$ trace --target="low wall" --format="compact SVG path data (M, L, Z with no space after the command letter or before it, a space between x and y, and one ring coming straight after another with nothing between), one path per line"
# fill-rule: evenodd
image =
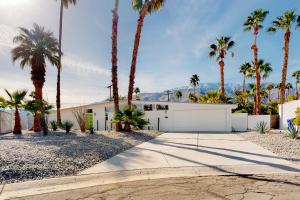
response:
M248 127L248 114L246 113L233 113L232 116L232 131L235 132L243 132L247 131Z
M300 107L300 100L294 100L296 101L291 101L284 104L279 105L280 124L280 129L282 129L283 130L288 128L287 120L295 118L295 112L298 107Z
M10 113L2 111L0 111L0 134L8 133L12 132L12 127L13 115Z
M248 129L251 130L256 130L257 124L262 121L267 123L267 127L270 128L271 126L271 116L269 115L249 115L248 118Z

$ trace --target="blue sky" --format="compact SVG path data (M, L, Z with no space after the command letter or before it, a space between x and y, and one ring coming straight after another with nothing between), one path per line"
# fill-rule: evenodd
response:
M239 66L246 61L251 61L253 55L250 48L253 38L251 33L244 33L242 26L246 18L253 9L262 8L271 11L265 22L265 27L269 26L271 21L288 9L295 9L300 16L300 5L298 0L280 1L274 0L167 0L165 6L160 12L154 13L146 18L141 41L137 67L137 84L143 92L156 92L188 85L190 76L195 73L199 75L201 82L219 82L219 69L215 60L208 57L209 46L218 36L231 36L236 43L234 48L235 58L227 57L225 63L225 82L230 83L241 83L242 77L238 72ZM63 47L64 52L62 82L62 100L64 105L89 103L105 99L108 95L108 90L104 87L110 84L111 34L111 24L113 0L79 0L78 4L65 11ZM14 35L18 33L17 27L21 26L31 28L34 22L44 26L54 32L58 37L59 4L54 0L0 0L0 94L4 95L3 88L11 90L20 89L32 89L32 84L30 80L30 69L21 70L18 65L11 62L10 49L14 46L11 41ZM119 54L120 93L126 95L133 42L138 14L131 9L131 0L121 0L120 9ZM258 40L259 56L272 64L274 71L267 82L279 82L281 74L281 68L283 60L283 33L270 34L262 30ZM290 75L295 70L300 68L300 29L296 30L293 29L290 49L289 72L289 81L293 81ZM51 103L55 102L56 69L52 66L47 66L47 74L45 88L45 96Z

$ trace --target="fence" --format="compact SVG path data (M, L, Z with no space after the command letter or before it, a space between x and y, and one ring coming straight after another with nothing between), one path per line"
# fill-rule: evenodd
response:
M1 111L0 112L0 134L4 134L7 133L12 132L13 116L12 114L7 112Z

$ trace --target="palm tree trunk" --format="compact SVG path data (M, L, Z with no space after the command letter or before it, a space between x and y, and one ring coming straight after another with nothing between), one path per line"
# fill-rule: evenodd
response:
M299 98L298 84L298 81L296 79L296 100L300 99Z
M224 68L225 64L223 60L223 59L219 62L220 68L220 74L221 86L220 84L221 88L220 87L221 91L221 94L224 95L225 95L225 88L224 73Z
M57 122L60 127L62 122L61 117L61 94L60 87L61 71L62 65L61 61L62 53L62 37L63 19L63 0L61 0L60 11L59 31L59 51L58 55L59 59L57 75L57 93L56 97L57 115Z
M113 11L112 31L112 81L113 91L114 107L114 111L116 115L119 111L119 103L118 84L118 75L117 56L118 50L117 52L118 27L118 23L119 15L118 17L119 0L115 0L115 7ZM116 123L115 128L116 132L122 131L121 130L121 123L119 122L120 123Z
M246 75L244 75L243 82L243 92L245 92L246 79Z
M271 100L271 90L269 90L268 93L268 101L270 104Z
M196 85L194 85L194 96L196 96Z
M255 110L255 114L258 115L260 114L260 105L261 101L260 92L261 81L261 77L258 64L258 49L256 43L257 37L257 33L254 34L255 37L254 42L252 46L253 51L254 55L254 62L256 74L256 94Z
M132 59L130 73L128 91L128 105L131 106L132 104L132 98L133 94L136 68L137 59L140 41L141 35L142 30L144 22L144 18L145 18L148 7L149 4L146 4L140 12L139 16L135 38L133 51L132 55Z
M281 98L280 100L282 105L285 101L285 95L286 85L287 69L288 65L289 49L289 45L291 32L288 29L285 33L284 38L284 61L282 69L282 77L281 94Z
M17 107L15 109L15 123L13 133L16 134L22 134L21 121L19 111Z

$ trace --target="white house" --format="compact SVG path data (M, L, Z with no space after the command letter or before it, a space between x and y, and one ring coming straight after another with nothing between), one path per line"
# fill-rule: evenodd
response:
M296 109L300 107L300 100L294 100L296 101L291 101L284 104L279 105L280 124L280 129L282 129L283 130L288 128L288 124L287 120L295 118L296 114L295 113Z
M157 102L137 101L133 101L133 103L137 108L145 111L145 118L149 120L150 124L149 128L156 130L168 132L232 132L232 111L237 105L219 104L206 104L190 103L168 102ZM79 107L67 108L61 110L62 120L72 120L77 130L79 128L73 113L75 110L82 109L88 113L93 113L93 123L95 130L111 130L113 125L112 125L111 121L113 117L113 102L104 102L100 103L96 103ZM49 121L56 120L56 111L52 111L49 116ZM120 105L123 107L127 104L121 101Z

